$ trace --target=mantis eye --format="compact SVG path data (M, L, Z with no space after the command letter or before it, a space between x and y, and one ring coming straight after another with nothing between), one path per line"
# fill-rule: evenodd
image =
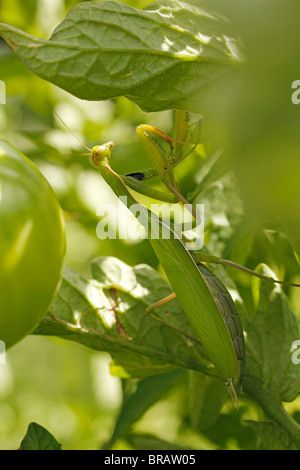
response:
M130 177L131 177L136 179L140 181L144 180L145 178L145 174L141 172L133 172L135 173L130 173L125 176Z

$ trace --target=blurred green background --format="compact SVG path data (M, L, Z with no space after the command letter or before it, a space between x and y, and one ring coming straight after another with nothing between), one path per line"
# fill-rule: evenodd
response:
M201 195L205 206L206 242L212 253L233 259L253 269L261 261L268 263L279 277L297 281L299 267L288 240L275 231L278 225L273 213L283 216L297 248L299 227L299 166L298 108L290 103L290 82L300 78L297 74L299 52L293 46L299 35L296 25L299 15L287 11L285 16L275 9L270 17L269 2L258 12L235 9L235 2L229 0L226 10L238 26L236 34L241 34L250 59L249 66L228 85L225 96L218 96L210 118L217 122L230 165L235 169L243 205L230 176L217 183ZM6 105L0 105L0 136L26 154L37 165L53 187L65 213L67 232L67 247L66 264L89 277L89 261L97 256L110 255L118 257L130 265L145 263L159 269L149 241L99 240L95 234L99 218L96 214L99 203L112 202L112 194L101 181L89 158L78 155L86 151L53 115L48 103L58 112L75 134L90 147L113 139L117 143L112 159L113 167L122 174L151 166L135 134L135 127L144 122L155 126L168 133L172 133L173 115L171 111L145 114L134 104L124 98L98 103L82 101L35 76L16 58L4 41L0 40L0 79L6 83ZM49 430L66 449L97 449L110 438L122 399L122 381L109 374L109 356L60 339L30 336L7 352L7 365L0 365L0 449L14 449L18 447L30 421L35 421ZM135 427L141 432L151 432L160 438L197 448L252 448L253 433L239 424L242 418L255 419L260 415L256 407L243 399L239 417L232 415L229 422L230 402L217 426L204 438L187 424L190 411L186 409L186 386L180 383L152 407ZM78 2L65 0L0 0L0 20L42 38L47 38L69 9ZM197 152L176 171L184 194L194 192L206 171L207 148L200 145ZM249 279L238 273L232 277L241 282L240 291L245 293L245 302L249 301ZM299 313L299 291L288 291L295 310ZM211 8L224 9L224 1L200 2ZM296 401L286 406L291 413L299 413L299 406ZM140 8L151 2L128 0L128 4ZM128 448L129 444L118 440L116 448ZM255 30L256 19L260 17L260 29ZM288 26L292 35L283 36Z

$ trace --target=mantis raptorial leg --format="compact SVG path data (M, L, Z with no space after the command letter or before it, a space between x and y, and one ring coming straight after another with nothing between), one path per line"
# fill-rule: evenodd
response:
M200 140L201 128L201 118L194 125L192 130L193 131L188 131L187 125L188 113L184 113L180 112L182 113L178 113L177 124L177 134L181 135L183 132L185 135L185 144L191 143L193 139L193 134L195 130L197 134L196 137L195 142L191 149L184 153L183 152L183 146L181 148L169 167L165 169L161 176L163 182L167 185L166 179L169 172L173 171L175 167L179 164L195 151L198 145ZM191 132L190 141L189 143L188 139L188 133ZM176 151L178 147L177 145Z
M200 126L198 122L196 125L197 131L197 138L195 143L191 149L182 155L182 148L191 142L187 141L182 141L176 138L172 138L163 132L152 126L146 125L140 125L137 129L137 134L153 163L155 168L148 170L143 170L125 175L123 179L130 188L144 195L168 202L181 202L192 214L198 223L200 223L200 217L193 206L182 195L178 184L173 173L173 169L195 150L198 144L200 133ZM161 180L170 191L168 193L152 189L141 182L155 176L160 176ZM177 124L181 135L186 139L189 133L182 112L179 118ZM162 142L166 144L168 151L163 147ZM180 151L176 151L179 147Z

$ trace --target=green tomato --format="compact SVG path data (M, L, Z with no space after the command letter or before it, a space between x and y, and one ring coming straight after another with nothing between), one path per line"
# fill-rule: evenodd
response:
M61 273L65 251L65 232L63 216L55 194L45 178L30 160L6 142L0 139L0 340L4 342L7 349L32 331L45 315L55 295L61 279Z

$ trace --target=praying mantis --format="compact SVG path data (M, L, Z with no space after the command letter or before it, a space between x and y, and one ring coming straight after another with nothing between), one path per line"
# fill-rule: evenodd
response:
M183 154L182 149L186 142L180 139L172 139L160 130L148 125L142 125L137 128L137 133L155 167L122 176L116 173L110 166L109 159L115 145L113 141L95 146L91 149L81 142L91 155L93 164L97 167L102 177L118 197L125 201L128 209L138 204L140 212L139 221L146 229L150 243L175 293L147 308L148 314L176 296L205 352L228 389L234 404L238 407L237 392L241 392L245 368L245 345L243 329L239 315L231 297L224 285L204 263L220 263L241 269L271 282L283 282L261 275L230 261L188 249L183 236L181 239L165 220L155 215L146 207L137 201L131 190L156 199L168 202L179 202L186 205L195 219L199 222L199 215L193 206L187 202L181 193L173 171L178 164L195 150L198 142L198 137L190 150ZM168 191L158 190L145 185L143 181L158 175ZM184 114L180 113L178 123L184 140L188 134ZM162 146L160 140L166 145L168 152ZM179 152L175 151L176 146L181 146ZM157 222L153 227L153 219ZM197 123L196 128L200 127Z

